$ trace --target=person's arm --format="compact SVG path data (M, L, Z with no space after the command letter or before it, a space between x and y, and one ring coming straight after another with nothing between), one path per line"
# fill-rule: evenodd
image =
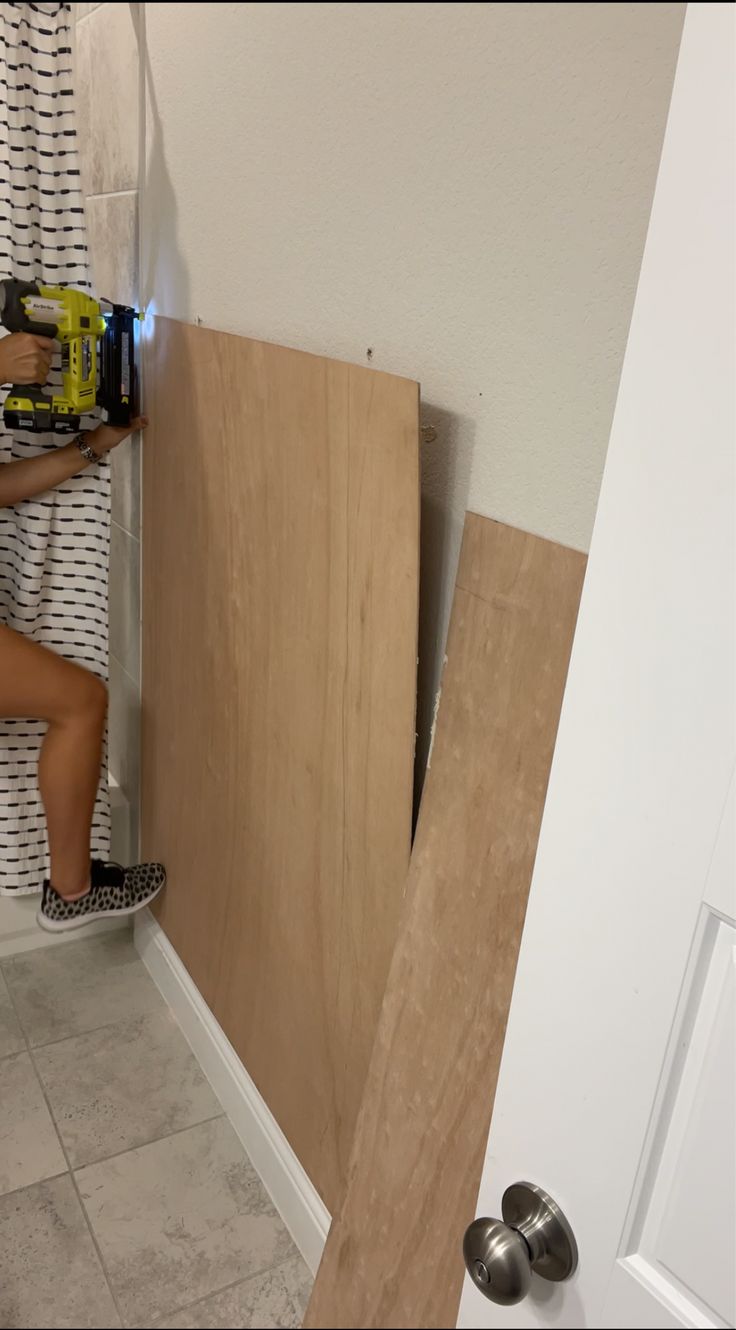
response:
M0 509L51 490L93 464L85 459L73 441L67 445L33 458L0 465ZM54 343L52 339L18 331L0 339L0 384L44 384L47 380ZM84 435L98 457L110 451L126 438L133 430L146 428L147 420L141 416L126 427L120 428L104 425Z
M83 456L76 444L73 442L32 458L0 465L0 508L10 506L23 500L32 498L56 487L93 464ZM132 431L145 429L148 422L147 417L137 417L129 426L117 427L102 425L93 430L85 431L84 438L100 457L119 445Z

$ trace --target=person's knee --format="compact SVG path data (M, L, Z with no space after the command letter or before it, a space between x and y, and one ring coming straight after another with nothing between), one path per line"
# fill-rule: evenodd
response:
M108 692L106 684L96 676L85 670L80 669L75 679L74 697L69 699L76 718L95 724L103 724L106 715L108 704Z
M96 716L104 719L106 715L108 706L108 690L106 684L100 679L93 675L88 675L86 705L90 712Z

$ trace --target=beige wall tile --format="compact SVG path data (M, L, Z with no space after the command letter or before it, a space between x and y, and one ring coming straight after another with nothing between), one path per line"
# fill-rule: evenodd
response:
M87 231L94 294L127 305L136 305L138 280L137 241L138 193L125 194L104 194L87 200ZM136 537L140 531L140 439L135 438L112 453L112 519Z
M78 26L76 37L77 122L85 194L93 195L136 188L138 175L139 123L139 57L135 16L128 3L105 3L95 9Z
M88 242L95 294L117 302L135 305L137 301L137 200L137 192L124 194L92 197L86 203ZM112 519L133 534L138 536L140 521L140 445L138 437L115 451L112 456Z
M110 654L116 658L137 685L140 679L140 542L113 521L111 531L109 593L110 627L109 636Z
M86 199L87 242L89 250L94 294L119 303L135 305L137 301L138 283L138 235L137 230L138 196L135 192L96 196Z
M109 746L109 770L130 802L137 797L140 771L140 699L138 683L130 677L116 658L111 655L110 662Z
M140 536L140 436L136 434L112 453L112 517L115 522L135 536Z
M120 852L126 862L134 862L137 858L140 785L140 693L138 683L129 676L115 657L110 656L108 732L109 736L109 770L121 788L128 803L128 817L127 842Z

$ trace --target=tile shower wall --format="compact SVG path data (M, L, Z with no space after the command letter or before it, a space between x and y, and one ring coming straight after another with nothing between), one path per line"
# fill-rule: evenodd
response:
M139 87L139 5L131 3L75 4L75 64L80 148L91 266L95 293L115 301L134 304L138 297L138 259ZM112 529L110 567L110 666L109 769L123 790L130 806L129 857L135 858L138 843L140 666L140 441L136 438L112 454Z

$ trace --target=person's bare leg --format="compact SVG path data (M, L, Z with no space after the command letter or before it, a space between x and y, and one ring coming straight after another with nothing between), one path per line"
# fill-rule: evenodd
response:
M8 628L0 626L0 716L41 719L49 722L39 762L39 783L46 816L51 864L49 877L56 891L68 901L85 893L90 886L90 842L92 818L99 780L108 692L104 684L91 673Z

